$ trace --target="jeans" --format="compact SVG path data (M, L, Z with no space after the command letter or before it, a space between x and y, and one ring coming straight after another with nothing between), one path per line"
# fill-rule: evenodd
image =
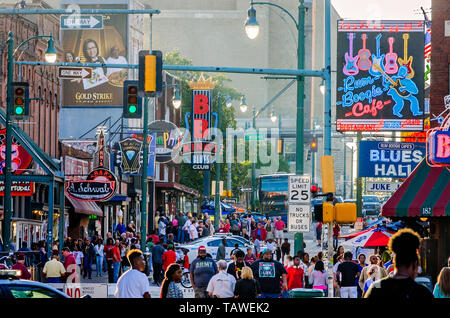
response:
M97 276L101 276L102 274L103 257L104 256L101 256L97 255L96 258L96 268Z
M357 298L357 288L356 286L352 286L350 287L342 287L340 288L341 298Z
M50 277L46 279L46 282L49 283L62 283L61 279L57 277Z
M120 262L115 262L111 265L113 265L113 283L117 283L118 277L119 279Z
M104 255L102 256L103 262L103 270L105 273L108 269L108 264L105 256Z
M107 260L107 265L108 279L108 283L114 283L114 273L112 260Z
M336 250L337 250L338 246L338 236L333 236L333 249Z
M157 263L153 263L153 278L155 283L157 282L161 282L162 280L162 272L163 264Z
M90 277L91 279L92 271L92 260L87 257L84 257L84 266L83 278L85 278L87 274L89 279Z

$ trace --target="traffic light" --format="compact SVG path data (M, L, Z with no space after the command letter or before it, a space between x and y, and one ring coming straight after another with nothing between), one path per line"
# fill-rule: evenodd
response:
M323 202L323 223L329 223L333 222L334 218L334 207L333 203L329 202Z
M317 186L313 185L311 187L312 198L315 198L317 195L318 190L319 192L319 188Z
M29 114L29 83L25 82L13 82L12 87L13 93L12 91L13 99L12 116L16 119L22 120L28 118Z
M124 81L123 104L123 118L142 118L142 101L138 94L138 81L131 80Z
M331 156L323 156L319 159L321 159L321 165L322 183L323 193L335 193L335 183L334 168L334 164L333 157Z
M307 150L307 156L306 160L308 161L311 160L311 151L309 150Z
M141 50L143 51L139 51L139 96L155 97L160 95L162 91L162 70L163 64L161 51L152 51L151 55L149 50L145 50Z
M311 152L317 152L318 146L317 138L315 137L313 137L310 143L310 148Z
M317 204L319 205L314 205L314 220L317 222L322 222L323 224L323 205L321 204Z
M356 222L357 216L357 207L355 203L336 203L335 208L335 219L337 223L343 223L345 224L352 223Z

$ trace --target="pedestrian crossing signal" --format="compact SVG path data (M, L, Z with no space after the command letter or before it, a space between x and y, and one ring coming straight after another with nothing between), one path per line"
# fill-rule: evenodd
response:
M29 117L29 83L25 82L13 82L12 84L13 96L13 100L12 117L19 120L23 120Z
M123 105L123 118L142 118L142 101L138 94L138 81L128 80L124 82Z
M155 97L159 96L162 92L162 68L163 70L162 52L155 50L151 52L147 50L140 50L139 53L139 96L144 97Z

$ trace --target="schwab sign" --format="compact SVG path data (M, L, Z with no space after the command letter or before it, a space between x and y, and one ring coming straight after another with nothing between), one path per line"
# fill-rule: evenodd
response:
M106 201L115 194L117 186L117 178L109 170L102 168L98 168L91 171L85 180L68 181L66 188L66 193L71 197L78 200L87 201Z
M399 178L406 178L424 157L426 153L425 144L421 143L388 142L382 141L361 141L359 154L360 158L359 171L359 177L376 177Z

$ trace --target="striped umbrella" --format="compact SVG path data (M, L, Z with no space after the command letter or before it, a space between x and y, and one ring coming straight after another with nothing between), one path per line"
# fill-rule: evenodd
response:
M357 246L362 247L368 247L387 246L390 238L395 232L390 231L386 231L382 229L375 228L368 230L363 233L344 242L342 245L346 246L357 247Z
M375 227L371 227L371 228L364 230L360 232L351 233L343 236L339 236L339 239L345 239L347 240L363 234L368 232L373 229L375 229Z

